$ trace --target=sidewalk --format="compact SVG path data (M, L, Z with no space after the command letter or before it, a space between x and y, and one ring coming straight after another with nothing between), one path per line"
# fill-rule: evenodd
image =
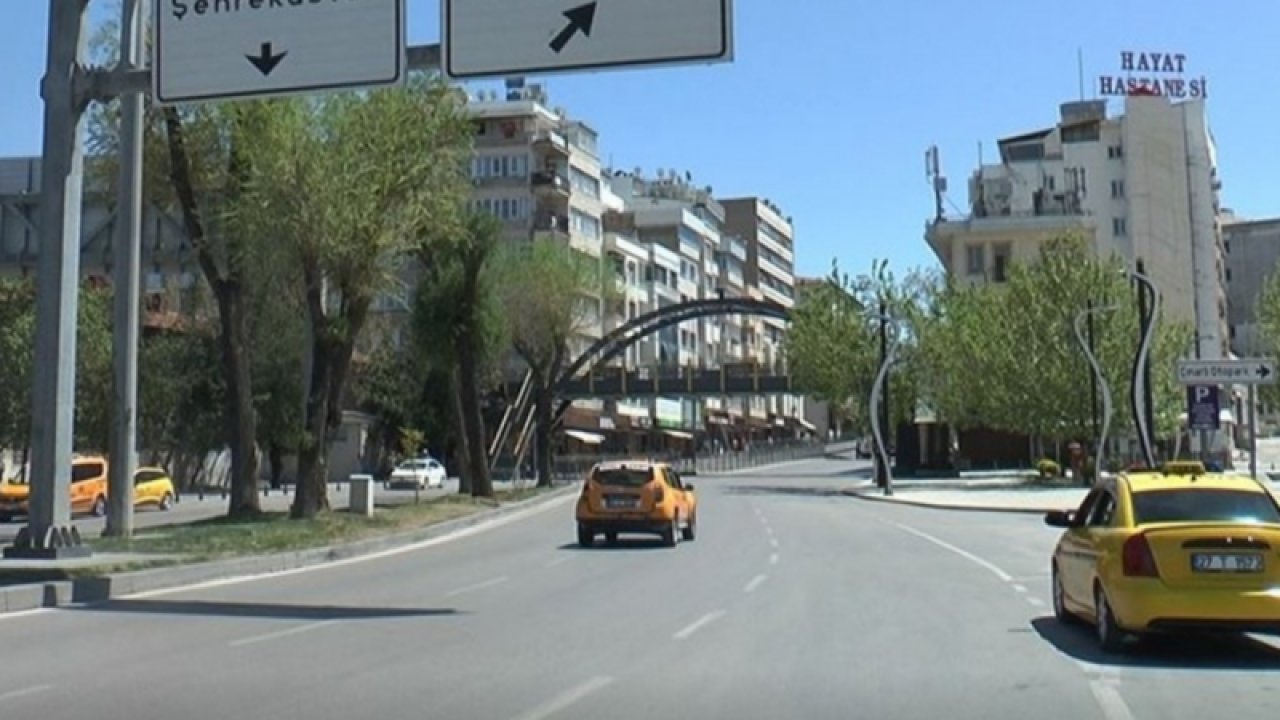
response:
M1018 488L1007 482L1004 487L975 485L968 489L950 488L922 488L918 484L895 483L894 495L885 497L883 491L871 485L851 488L845 493L862 500L892 503L937 509L971 511L1041 514L1054 510L1077 508L1087 493L1088 488Z

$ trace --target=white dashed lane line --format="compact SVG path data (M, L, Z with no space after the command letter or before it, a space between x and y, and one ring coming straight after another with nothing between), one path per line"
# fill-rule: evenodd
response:
M682 640L686 639L704 627L725 615L725 611L721 610L716 610L707 614L673 634L673 638L677 640Z
M759 574L746 584L744 588L744 593L752 593L764 582L768 579L768 576L763 574Z

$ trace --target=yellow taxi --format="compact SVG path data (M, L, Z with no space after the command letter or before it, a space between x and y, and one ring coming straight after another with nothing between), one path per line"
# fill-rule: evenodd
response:
M71 509L73 513L88 513L100 517L105 515L107 510L107 459L98 455L77 456L72 461L70 492ZM26 476L7 479L0 484L0 521L8 521L17 515L27 516L30 488Z
M134 507L153 506L160 510L170 510L176 497L175 487L172 479L165 469L158 467L141 467L136 470L134 477Z
M658 534L666 546L673 547L681 540L692 541L696 538L697 516L697 501L693 486L683 481L681 474L668 464L645 460L601 462L591 469L583 485L576 507L577 535L579 545L590 548L598 534L604 533L607 542L614 543L620 533Z
M1173 462L1156 471L1135 471L1101 481L1075 510L1050 512L1044 519L1049 526L1065 528L1052 556L1052 590L1055 615L1064 622L1081 618L1094 624L1099 645L1107 652L1121 651L1129 635L1182 630L1273 631L1280 629L1280 506L1269 490L1251 477L1207 472L1200 462Z

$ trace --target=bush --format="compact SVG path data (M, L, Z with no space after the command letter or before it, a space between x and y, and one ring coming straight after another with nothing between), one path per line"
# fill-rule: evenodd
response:
M1037 464L1037 470L1042 478L1057 477L1061 475L1061 468L1057 462L1051 459L1042 459Z

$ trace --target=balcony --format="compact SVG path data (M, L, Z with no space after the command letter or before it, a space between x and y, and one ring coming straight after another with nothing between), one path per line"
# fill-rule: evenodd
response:
M532 173L530 177L530 183L535 192L544 194L548 193L568 198L572 189L568 179L558 174L544 171Z
M534 134L532 140L533 148L538 152L558 155L567 158L570 153L570 145L566 135L554 130L543 130Z

